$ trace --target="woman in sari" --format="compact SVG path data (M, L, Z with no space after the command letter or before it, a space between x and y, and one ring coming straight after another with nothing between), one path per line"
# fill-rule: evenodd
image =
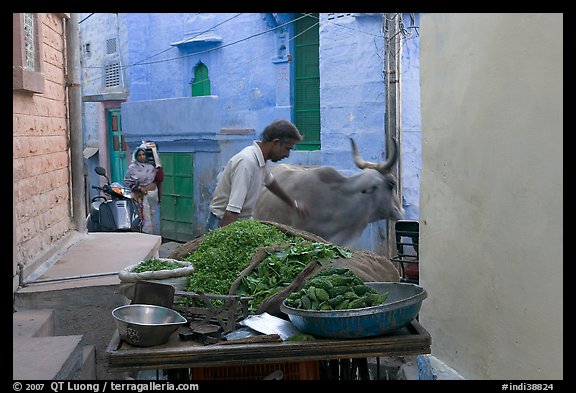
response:
M141 208L143 227L143 232L153 234L153 221L156 210L158 206L158 190L157 185L154 181L156 176L156 168L151 164L147 162L146 151L142 146L135 149L132 162L130 164L124 177L124 182L132 188L135 193L137 198L142 202L142 210Z

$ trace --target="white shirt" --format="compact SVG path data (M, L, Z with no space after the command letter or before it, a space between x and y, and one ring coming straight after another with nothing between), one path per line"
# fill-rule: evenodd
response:
M269 167L263 156L262 152L255 140L251 145L246 147L230 159L221 174L218 183L214 192L214 196L210 205L210 211L218 217L222 218L226 210L239 214L238 218L245 219L252 217L255 206L263 187L271 184L273 180Z

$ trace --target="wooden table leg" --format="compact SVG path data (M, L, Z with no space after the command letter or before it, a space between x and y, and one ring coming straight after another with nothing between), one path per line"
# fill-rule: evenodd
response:
M367 358L360 358L352 360L354 361L352 362L357 366L352 368L357 370L357 374L358 380L370 380L370 376L368 366Z

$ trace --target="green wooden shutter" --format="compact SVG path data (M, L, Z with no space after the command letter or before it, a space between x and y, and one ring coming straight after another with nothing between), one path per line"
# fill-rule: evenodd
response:
M171 153L161 152L160 157L162 162L164 173L164 178L162 183L161 212L161 233L162 237L173 240L185 242L193 239L197 236L194 230L195 216L194 193L193 164L193 153Z
M203 63L199 63L196 67L194 71L194 80L192 84L192 96L205 96L210 95L210 81L208 75L208 69Z
M109 177L112 182L123 182L124 176L127 170L128 165L127 154L127 147L124 138L122 134L121 117L120 109L115 108L107 110L107 121L109 140L110 166L110 172Z
M297 150L320 150L320 121L319 60L319 23L318 14L312 14L295 22L294 31L295 38L294 42L295 50L294 55L295 71L294 94L294 123L304 136L304 140L295 146ZM303 14L295 14L296 19Z

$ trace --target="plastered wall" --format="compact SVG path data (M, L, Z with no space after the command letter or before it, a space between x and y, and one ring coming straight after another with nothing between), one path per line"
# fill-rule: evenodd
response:
M422 176L420 200L421 222L421 253L420 278L429 295L423 304L419 320L432 335L432 353L468 379L563 379L563 82L563 14L508 14L423 14L421 18L420 72L422 103Z

